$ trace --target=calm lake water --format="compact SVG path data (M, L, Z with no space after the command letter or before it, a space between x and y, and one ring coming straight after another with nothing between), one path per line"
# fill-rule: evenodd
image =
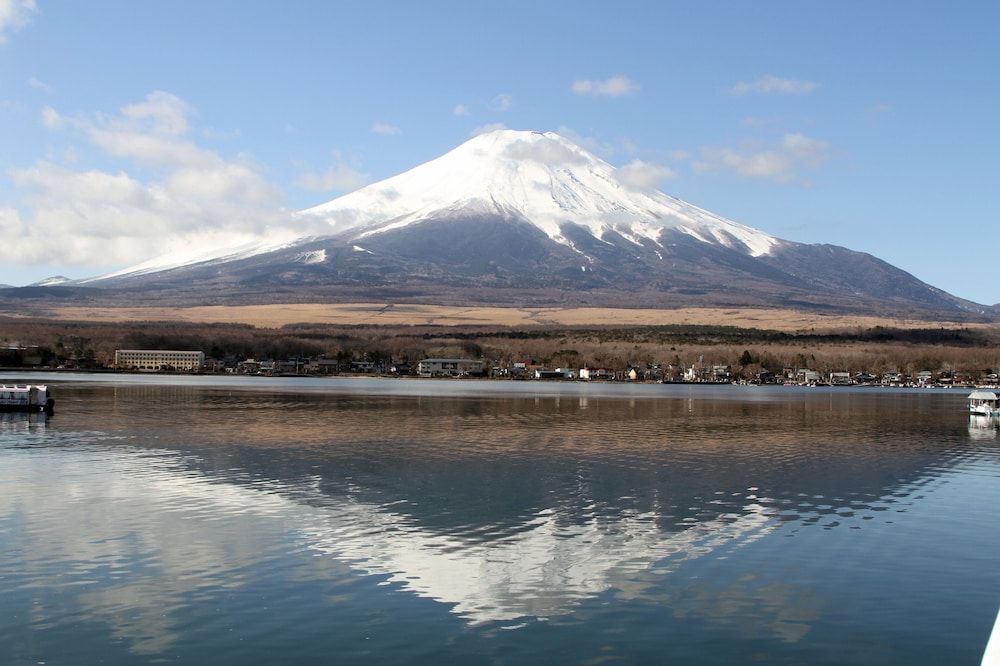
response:
M519 382L42 376L0 378L49 382L56 389L56 416L0 415L0 663L579 663L978 664L1000 604L1000 444L996 427L972 422L965 412L965 392L554 384Z

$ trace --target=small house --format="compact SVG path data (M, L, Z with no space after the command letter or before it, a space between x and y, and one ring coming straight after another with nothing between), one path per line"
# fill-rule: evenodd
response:
M833 386L848 386L852 384L851 376L849 372L831 372L829 376L829 383Z

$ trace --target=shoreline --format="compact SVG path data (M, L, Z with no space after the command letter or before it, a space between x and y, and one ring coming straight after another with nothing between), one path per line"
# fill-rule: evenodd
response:
M976 389L995 389L1000 387L993 385L971 386L955 386L933 385L926 386L861 384L843 385L819 384L755 384L747 382L669 382L642 380L520 379L493 377L430 377L358 374L320 375L262 375L214 373L119 372L108 370L67 370L0 368L0 381L16 381L17 376L23 377L43 375L49 381L87 382L114 381L117 377L124 384L168 384L177 379L181 383L200 383L230 386L257 384L264 386L277 383L287 388L293 382L317 385L353 382L366 383L432 383L442 385L483 385L533 387L583 387L587 386L618 387L683 387L703 389L800 390L807 392L898 392L912 393L935 392L953 392L957 394Z

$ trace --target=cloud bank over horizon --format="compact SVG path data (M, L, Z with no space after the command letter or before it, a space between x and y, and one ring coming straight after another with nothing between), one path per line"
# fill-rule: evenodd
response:
M64 115L50 106L42 107L40 121L48 130L87 142L106 158L115 158L123 164L118 170L78 167L74 159L38 159L32 166L8 169L7 174L21 195L19 205L0 208L0 233L9 240L0 247L0 259L17 265L63 263L74 266L100 266L137 262L166 251L220 243L243 243L269 235L287 234L292 230L281 190L267 179L263 167L243 153L229 159L193 141L190 121L195 109L174 94L155 90L139 101L122 106L116 114Z

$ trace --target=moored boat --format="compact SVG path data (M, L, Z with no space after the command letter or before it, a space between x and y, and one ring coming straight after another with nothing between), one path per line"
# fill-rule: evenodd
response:
M0 411L45 412L52 413L55 401L47 387L43 385L26 385L16 384L12 385L2 384L0 388Z
M990 390L976 390L969 394L968 398L969 402L969 410L970 414L986 416L1000 416L1000 391Z

